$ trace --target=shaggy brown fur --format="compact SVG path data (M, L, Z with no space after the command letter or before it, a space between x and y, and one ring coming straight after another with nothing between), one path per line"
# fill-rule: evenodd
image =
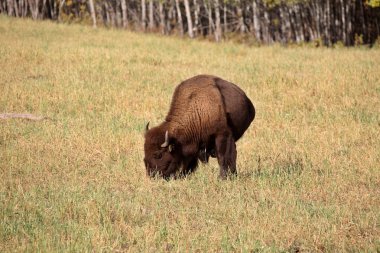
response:
M169 112L164 122L146 132L144 148L145 154L144 160L148 175L152 176L159 175L168 178L177 174L185 175L194 171L197 166L200 149L204 148L214 150L220 166L220 178L226 178L228 172L236 175L236 148L235 141L240 138L253 120L255 113L253 105L240 88L233 84L214 76L204 75L199 75L182 82L175 90ZM210 153L206 151L204 155L209 157Z
M227 121L228 125L232 131L235 142L240 139L255 117L255 109L248 97L246 95L239 87L232 83L216 77L215 81L220 91L222 96L227 117ZM210 156L216 157L215 144L213 139L208 143L203 144L200 148L199 154L199 158L202 162L207 163Z

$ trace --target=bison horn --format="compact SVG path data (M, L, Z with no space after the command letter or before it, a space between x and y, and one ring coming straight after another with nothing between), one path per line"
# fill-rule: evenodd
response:
M146 125L145 130L146 133L149 129L149 123L150 123L149 121Z
M165 142L160 146L164 148L167 147L168 147L169 143L169 136L168 131L166 131L165 136Z

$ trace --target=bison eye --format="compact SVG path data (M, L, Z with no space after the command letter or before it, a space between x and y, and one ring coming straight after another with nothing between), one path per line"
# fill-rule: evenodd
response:
M154 153L154 158L157 159L161 159L162 157L162 153L156 153L155 155Z

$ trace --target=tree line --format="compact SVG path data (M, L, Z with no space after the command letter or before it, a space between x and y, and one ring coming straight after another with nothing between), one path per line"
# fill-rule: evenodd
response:
M0 12L14 17L30 17L34 19L49 19L61 22L91 22L94 27L101 26L122 28L150 32L159 32L165 35L178 34L192 38L197 37L212 37L216 42L233 36L253 41L262 44L280 43L282 44L312 42L329 46L339 42L347 46L374 43L380 35L380 0L0 0Z

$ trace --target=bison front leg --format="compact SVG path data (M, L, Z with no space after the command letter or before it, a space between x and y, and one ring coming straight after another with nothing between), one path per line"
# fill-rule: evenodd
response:
M237 156L236 145L233 137L231 132L224 132L224 133L217 136L215 140L217 156L218 161L220 168L220 173L219 177L222 179L226 179L229 172L233 175L237 175L236 166L236 162Z
M198 163L198 158L196 157L190 157L192 158L188 158L184 159L182 171L182 175L180 176L186 176L192 173L197 169Z

